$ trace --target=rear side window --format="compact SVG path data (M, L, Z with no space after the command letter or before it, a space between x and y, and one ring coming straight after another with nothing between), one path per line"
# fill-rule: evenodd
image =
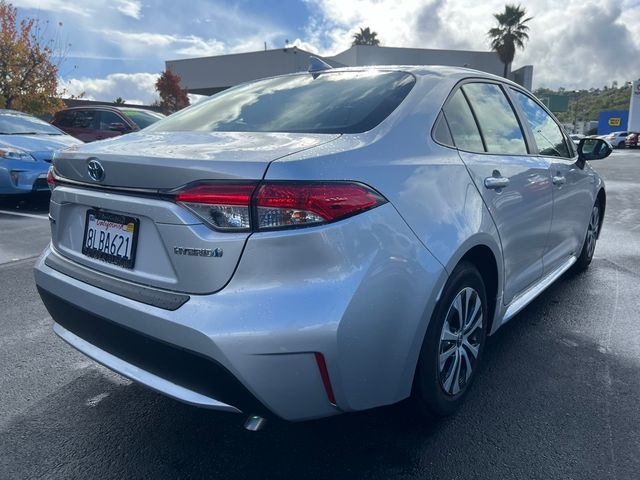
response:
M536 102L528 96L518 90L512 89L513 96L519 104L532 131L540 154L546 156L550 156L571 158L572 154L567 145L565 138L560 127L546 111Z
M75 111L63 111L58 113L55 117L53 124L59 127L73 127L75 116Z
M369 70L357 72L323 72L319 74L299 74L260 80L235 87L215 95L210 99L183 110L150 126L147 131L265 132L336 133L360 133L370 130L384 120L404 99L415 83L414 77L406 72Z
M97 129L96 112L92 110L78 110L74 112L73 121L70 127L74 128Z
M475 152L483 152L485 151L481 136L474 118L468 103L460 89L459 88L449 100L443 109L455 146L460 149Z
M513 109L500 86L495 84L485 83L466 83L462 88L474 112L484 140L487 152L499 154L523 155L528 153L522 130Z

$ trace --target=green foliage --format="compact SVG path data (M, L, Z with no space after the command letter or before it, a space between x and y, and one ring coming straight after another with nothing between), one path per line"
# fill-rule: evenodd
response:
M352 45L364 45L379 46L381 42L377 38L377 32L371 31L369 27L364 28L360 28L359 32L353 35L353 41Z
M114 101L113 103L117 105L122 105L126 103L126 101L121 97L117 97Z
M619 87L615 81L611 86L605 86L601 89L592 88L588 90L568 91L562 87L557 90L545 88L538 89L533 93L537 96L552 95L565 95L570 96L568 112L557 113L556 116L562 122L570 123L576 120L580 121L585 120L598 120L598 115L601 111L618 110L627 110L629 107L631 92L631 85L629 81L624 85Z
M504 65L504 76L507 77L507 66L513 61L515 54L517 48L524 49L526 41L530 38L528 37L529 26L525 24L530 21L532 17L525 18L526 13L526 9L520 6L506 4L503 12L493 14L498 24L493 28L488 31L488 36L491 41L491 48L496 51Z

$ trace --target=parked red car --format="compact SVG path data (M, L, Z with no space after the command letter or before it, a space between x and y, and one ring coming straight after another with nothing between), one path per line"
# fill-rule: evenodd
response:
M65 132L85 142L89 142L113 137L139 130L163 118L163 114L147 110L137 108L106 106L75 107L62 110L56 113L51 123Z
M627 148L637 148L638 146L638 138L640 134L638 133L631 133L626 137L625 142L625 144Z

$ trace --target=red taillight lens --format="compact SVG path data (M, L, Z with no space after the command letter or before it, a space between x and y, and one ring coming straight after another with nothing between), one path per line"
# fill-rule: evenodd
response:
M249 231L252 226L252 214L256 212L255 227L260 230L312 225L335 221L361 212L385 203L386 199L365 185L348 182L265 182L258 185L258 181L248 183L211 183L189 186L175 194L175 200L185 206L215 229L224 230Z
M364 185L344 182L304 183L267 182L261 185L256 194L256 202L258 217L257 224L260 229L280 228L290 226L300 226L334 221L369 209L387 202L382 196Z
M50 166L47 175L47 183L51 191L52 191L56 188L57 184L56 178L53 171L53 166Z
M188 187L175 195L175 200L188 208L212 227L222 230L247 231L251 229L250 212L250 206L251 198L257 182L249 183L218 183L204 184Z

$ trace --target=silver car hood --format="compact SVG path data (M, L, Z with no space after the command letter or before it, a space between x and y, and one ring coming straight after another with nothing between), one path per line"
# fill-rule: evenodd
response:
M216 179L261 179L270 163L275 160L331 141L341 136L334 134L265 133L223 132L180 132L148 133L143 131L113 139L85 144L57 153L54 158L54 165L59 175L73 180L98 184L88 175L87 162L91 159L96 159L102 164L105 173L104 178L99 184L106 186L154 189L171 189L197 180Z

